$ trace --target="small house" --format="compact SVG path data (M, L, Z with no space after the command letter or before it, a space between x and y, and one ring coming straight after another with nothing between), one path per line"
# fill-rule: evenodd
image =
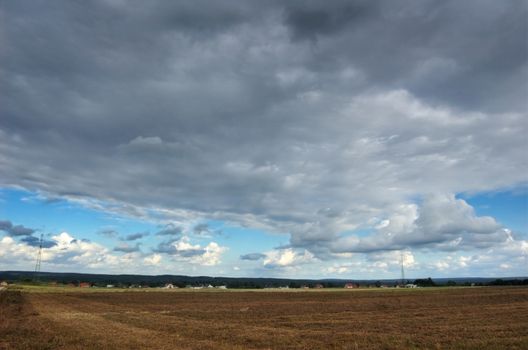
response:
M317 289L321 289L325 287L321 284L319 283L315 285L314 288Z
M0 286L3 287L7 287L8 285L9 284L5 281L1 281L3 282L0 282Z
M80 282L79 285L80 288L89 288L91 287L91 283L87 282Z
M174 289L174 285L172 283L168 283L166 284L165 284L164 288L167 289Z
M345 289L351 289L358 288L358 285L354 283L349 283L351 282L347 283L344 286Z

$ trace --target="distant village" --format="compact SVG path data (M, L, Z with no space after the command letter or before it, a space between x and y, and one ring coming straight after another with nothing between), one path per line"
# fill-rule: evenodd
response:
M199 290L258 289L305 290L340 289L397 288L410 289L432 287L461 286L512 285L528 285L528 279L524 278L495 279L491 278L455 279L438 279L426 278L410 280L406 279L381 280L304 280L265 278L232 278L228 277L186 276L161 275L157 276L137 275L112 275L65 273L51 273L47 272L37 273L26 271L0 271L0 288L5 288L10 284L38 285L43 286L76 288L121 289L145 289L172 290L176 289Z
M109 284L103 285L99 283L83 282L76 283L72 282L64 284L52 281L53 282L39 283L36 284L49 286L79 288L104 288L149 289L190 289L194 290L205 289L215 289L224 290L228 289L228 285L213 285L209 284L205 285L188 285L182 286L172 283L167 283L162 286L152 286L145 284L131 284L127 285L119 284ZM385 284L373 284L361 285L357 283L346 283L341 287L347 289L370 288L417 288L422 287L413 283L409 283L402 285L398 284L389 286ZM328 287L321 283L309 285L305 284L298 286L282 285L284 286L266 286L262 288L256 287L254 289L313 289L336 288L340 288L333 285ZM10 284L5 281L0 282L0 287L6 287ZM231 287L231 289L242 289L239 287Z
M33 281L22 281L22 284L34 284L55 287L86 288L108 288L131 289L186 289L195 290L208 289L212 290L241 289L278 289L282 290L295 289L301 289L305 290L309 289L340 288L348 289L373 288L417 288L437 286L432 280L428 279L418 283L392 284L393 285L379 283L367 284L362 284L350 282L340 285L333 283L326 285L322 283L308 284L300 284L292 283L288 285L270 286L259 287L259 286L250 287L230 286L224 284L218 285L207 284L189 285L191 284L183 285L176 283L166 283L162 285L136 284L107 284L87 282L77 282L61 283L54 281L49 282ZM5 288L10 284L6 281L0 281L0 288ZM466 283L465 286L475 286L475 283ZM449 283L452 286L457 283Z

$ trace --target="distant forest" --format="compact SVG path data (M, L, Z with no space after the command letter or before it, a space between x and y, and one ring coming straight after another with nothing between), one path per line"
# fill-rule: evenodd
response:
M51 283L78 286L82 283L87 283L96 287L105 287L109 285L117 287L162 287L169 283L181 288L188 287L224 286L235 289L254 289L287 287L292 288L342 288L346 283L351 284L355 287L391 287L401 284L401 280L397 279L373 280L360 280L326 279L319 280L305 279L252 278L211 277L207 276L161 275L154 276L144 275L121 275L42 272L38 274L26 271L2 271L0 275L0 281L5 281L9 283L28 283L47 284ZM522 277L512 277L510 278L468 278L410 279L403 282L421 287L446 286L468 286L473 285L477 286L492 285L528 285L528 278Z

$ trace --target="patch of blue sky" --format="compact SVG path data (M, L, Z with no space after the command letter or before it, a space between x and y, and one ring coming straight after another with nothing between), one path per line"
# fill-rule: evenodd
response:
M63 200L53 201L42 200L36 193L15 189L2 189L0 193L0 219L9 220L16 225L21 225L35 229L46 234L57 234L65 231L77 238L87 239L104 243L110 242L111 238L97 233L103 230L114 230L121 235L125 235L139 232L150 231L154 226L142 221L125 218L117 219L100 211L84 207L82 205Z
M473 206L478 216L489 216L493 217L504 226L519 234L528 235L528 192L524 191L518 191L514 189L508 191L498 192L498 191L475 194L459 195L458 197L464 199L469 205Z
M136 233L149 232L148 236L129 243L133 245L137 242L141 242L143 252L150 252L152 247L156 246L163 238L154 234L161 229L159 225L116 215L107 215L107 213L64 200L47 201L36 193L24 190L3 188L0 192L0 220L9 220L15 224L37 229L47 235L54 235L64 231L79 239L87 239L103 244L111 249L118 243L118 238ZM202 236L198 235L192 235L192 242L204 246L213 241L222 246L230 247L226 254L226 259L237 261L239 256L247 253L268 251L274 248L288 243L288 235L280 234L271 234L261 230L246 228L219 221L208 221L209 232ZM102 231L115 231L115 236L101 234Z

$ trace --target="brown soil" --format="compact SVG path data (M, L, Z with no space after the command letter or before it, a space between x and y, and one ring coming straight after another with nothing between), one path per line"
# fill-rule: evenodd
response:
M411 291L391 291L235 292L164 292L82 293L23 293L11 290L0 292L0 349L366 349L528 349L528 288L491 288L463 288Z

